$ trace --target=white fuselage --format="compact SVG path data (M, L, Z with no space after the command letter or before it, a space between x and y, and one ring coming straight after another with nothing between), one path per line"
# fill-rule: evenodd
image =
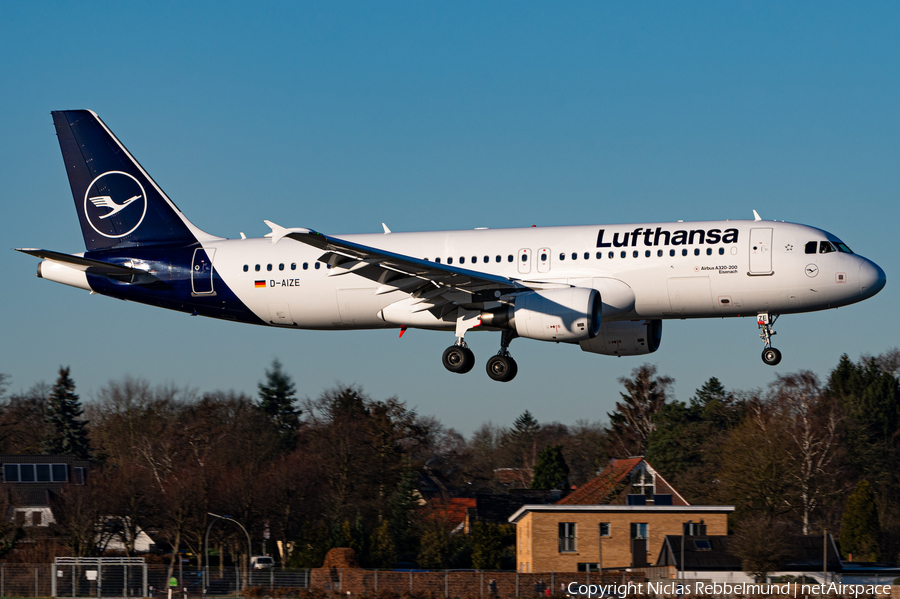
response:
M768 221L710 221L632 225L543 227L514 229L348 235L340 239L462 268L527 281L537 281L614 290L604 301L604 320L692 318L756 315L761 312L781 314L828 309L859 301L877 292L878 267L863 257L844 251L806 253L807 243L828 241L834 248L840 243L835 236L806 225ZM245 239L203 243L218 274L244 304L268 324L313 329L335 329L397 327L402 323L384 321L380 312L409 296L399 291L376 296L377 283L350 273L337 276L319 259L323 251L291 240ZM726 230L734 242L721 241Z

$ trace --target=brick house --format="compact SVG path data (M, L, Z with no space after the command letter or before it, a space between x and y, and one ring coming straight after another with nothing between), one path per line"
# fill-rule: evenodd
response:
M653 565L652 560L667 535L681 535L686 525L688 534L727 535L727 515L735 510L733 506L691 506L642 456L621 460L613 460L598 476L553 505L524 505L508 519L517 526L517 569L521 572L582 572Z

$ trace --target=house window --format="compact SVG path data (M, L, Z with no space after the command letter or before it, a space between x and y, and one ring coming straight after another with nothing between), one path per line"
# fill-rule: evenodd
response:
M630 523L631 539L648 539L648 523Z
M42 522L42 512L38 511L34 511L31 515L32 515L32 525L35 526L41 526Z
M655 488L655 478L653 473L648 469L643 462L632 471L631 478L632 493L638 495L643 495L648 498L652 498Z
M23 511L17 511L15 514L14 522L17 527L21 527L24 526L26 513Z
M711 543L709 540L694 539L693 541L696 551L712 551Z
M3 464L4 483L13 483L52 482L68 482L67 467L65 464Z
M611 537L610 528L610 522L600 522L599 525L599 533L601 537Z
M80 467L73 467L73 480L74 484L79 485L85 485L84 468Z
M578 563L578 572L599 572L599 567L598 563Z
M686 536L704 536L706 533L706 527L703 521L699 522L687 522L683 524L683 531Z
M576 524L569 522L561 522L559 525L559 552L576 552Z

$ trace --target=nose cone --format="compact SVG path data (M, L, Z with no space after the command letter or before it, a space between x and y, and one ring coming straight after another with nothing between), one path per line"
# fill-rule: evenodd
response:
M865 298L871 297L878 293L886 285L886 276L884 271L876 264L864 258L859 268L860 294Z

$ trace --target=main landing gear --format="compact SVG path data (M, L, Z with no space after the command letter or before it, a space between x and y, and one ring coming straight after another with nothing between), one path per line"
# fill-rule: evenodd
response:
M503 330L501 338L501 348L497 355L491 357L488 361L486 367L487 373L490 378L496 381L503 382L509 382L516 376L518 369L517 364L508 352L508 347L515 334L508 330Z
M510 342L516 335L512 331L503 330L501 338L501 347L499 352L487 361L486 369L489 377L495 381L504 382L510 381L516 376L518 369L516 362L509 353L508 348ZM457 337L456 343L445 350L442 357L442 363L448 371L460 374L464 374L472 370L475 360L474 354L467 346L463 337Z
M777 349L771 346L771 339L776 333L772 328L778 317L778 314L760 313L758 316L758 327L761 329L760 338L764 341L765 347L762 353L762 359L765 364L772 366L779 364L782 358L781 352Z

